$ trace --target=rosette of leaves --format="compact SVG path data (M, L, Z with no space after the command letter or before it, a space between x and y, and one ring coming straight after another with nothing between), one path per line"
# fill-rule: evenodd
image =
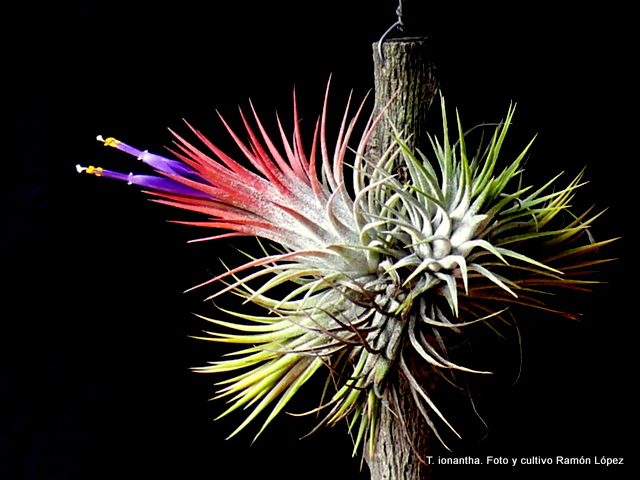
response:
M489 141L470 150L465 131L456 115L454 142L442 99L442 137L431 138L432 152L411 151L400 128L394 132L396 142L379 158L366 158L366 147L380 118L371 119L354 150L347 148L361 107L350 122L347 105L334 149L329 148L326 131L327 97L308 153L304 151L294 97L294 132L290 141L278 120L282 148L270 139L252 107L256 128L242 115L248 138L245 142L224 123L247 161L234 160L193 128L207 153L176 134L175 160L144 152L111 138L104 143L136 156L162 175L126 175L94 167L77 169L146 187L160 203L198 212L209 218L189 224L223 231L201 240L215 240L246 235L264 239L264 253L206 282L227 282L211 299L230 291L265 309L262 315L221 310L215 318L206 318L214 326L205 339L239 346L239 350L196 371L231 375L220 382L219 397L230 402L223 416L242 408L250 411L231 437L264 412L259 435L317 371L328 376L320 407L312 410L320 415L319 425L333 425L346 419L355 439L354 453L362 443L373 453L381 408L389 408L382 399L398 386L391 376L405 376L416 406L439 439L438 426L454 427L433 402L431 392L420 382L416 367L446 374L451 371L486 373L450 361L445 338L464 334L467 325L511 321L504 313L513 304L551 312L544 298L560 288L584 290L594 281L587 276L601 260L587 256L612 240L594 242L587 231L599 214L570 212L569 205L581 183L582 174L558 188L559 174L541 186L524 185L522 164L531 144L508 163L499 158L515 109L510 108L503 122L493 126ZM398 170L407 171L406 180L399 181ZM349 185L344 175L348 168L353 172Z

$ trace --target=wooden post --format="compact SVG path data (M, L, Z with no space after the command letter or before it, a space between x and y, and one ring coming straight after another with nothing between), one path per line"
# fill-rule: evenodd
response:
M377 41L373 45L375 95L374 116L376 116L389 104L386 111L386 118L381 121L367 148L367 156L374 159L379 158L393 142L393 130L388 122L392 122L394 127L412 136L407 145L412 149L418 148L424 151L424 147L429 145L426 133L426 118L427 112L437 93L439 85L435 75L435 66L429 61L428 42L424 37L394 39L385 41L379 51ZM381 50L383 58L380 57Z
M375 161L393 144L393 126L411 137L408 143L410 148L423 150L428 144L426 133L426 113L438 91L438 84L434 72L435 68L429 60L428 41L424 38L401 38L386 41L381 45L382 59L379 53L378 42L373 45L375 85L375 97L374 116L387 107L385 118L380 122L367 147L365 155ZM390 408L381 407L375 453L372 458L367 458L372 480L422 480L428 478L430 469L421 459L430 453L431 434L413 400L407 381L398 368L390 375L389 382L395 384L399 397L392 399L388 389L383 400ZM434 378L425 374L422 378L417 377L427 391L432 390ZM401 180L406 180L406 173L400 164L397 174ZM403 423L392 410L402 412ZM412 359L406 359L410 366Z

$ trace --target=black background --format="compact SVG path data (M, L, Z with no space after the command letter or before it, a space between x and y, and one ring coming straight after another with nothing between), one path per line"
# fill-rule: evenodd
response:
M225 149L234 151L215 113L216 109L238 127L237 105L247 107L250 97L265 123L273 125L275 109L289 127L293 85L309 135L320 110L327 79L333 74L330 109L337 118L351 88L358 102L372 86L371 44L394 22L395 1L258 2L183 2L167 4L156 2L89 1L39 4L31 2L5 12L3 140L0 198L0 264L2 273L0 339L0 478L41 479L147 478L213 479L218 478L368 478L357 457L352 460L346 426L324 430L300 441L314 421L282 416L250 447L258 423L226 443L224 439L244 417L240 412L213 423L225 404L211 401L218 378L190 373L189 368L217 359L224 348L190 338L208 326L190 312L216 317L215 307L201 301L212 289L181 292L223 270L219 260L237 261L226 242L185 244L203 232L166 222L186 215L149 202L135 187L74 173L76 164L91 164L126 172L141 167L130 158L95 142L95 135L113 136L138 147L161 153L172 139L167 127L186 133L183 117ZM429 35L448 107L458 107L465 126L502 119L511 100L519 103L509 143L515 152L537 133L526 177L538 182L565 170L566 183L586 165L587 184L575 200L576 209L610 207L592 231L597 240L624 236L601 253L622 259L606 267L594 294L571 298L573 309L584 313L581 323L539 314L521 318L524 354L521 379L513 387L509 374L477 402L490 430L484 442L472 435L453 455L528 457L624 457L628 465L638 457L626 437L637 432L631 401L633 342L637 311L631 311L631 232L637 209L632 200L637 157L635 141L637 106L631 87L636 51L626 20L631 14L615 8L563 10L531 1L509 7L424 5L411 18L414 35ZM487 472L497 478L514 478L509 466L441 467L446 475ZM573 474L580 467L540 466L519 470L521 479L558 471ZM313 384L307 397L294 402L291 411L315 407ZM610 467L599 472L609 478L629 478L624 468Z

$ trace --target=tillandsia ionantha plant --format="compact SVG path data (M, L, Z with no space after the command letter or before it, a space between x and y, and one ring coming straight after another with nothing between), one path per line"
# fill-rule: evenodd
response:
M316 372L323 371L328 378L319 413L319 426L332 425L346 419L355 440L354 453L363 445L365 456L374 452L381 409L390 407L381 399L398 394L392 375L405 377L418 410L437 437L443 425L454 431L455 420L445 418L418 377L417 368L447 375L451 372L488 373L451 362L445 340L464 335L466 326L480 323L492 327L512 320L505 312L513 304L549 311L545 298L557 288L584 290L593 280L584 276L602 261L587 255L612 240L593 242L587 229L599 215L589 211L575 215L568 208L581 183L582 173L558 188L559 175L536 187L524 184L522 164L531 144L507 163L499 157L515 111L510 107L503 122L482 129L494 129L487 143L468 150L468 137L457 115L452 123L441 100L443 135L431 138L432 152L410 150L401 128L394 131L395 143L379 158L367 158L366 147L383 114L370 119L358 143L348 148L362 104L351 120L347 103L334 147L330 148L326 135L328 89L309 151L304 149L294 95L293 135L289 140L279 120L280 148L270 139L252 106L252 122L241 112L248 140L243 140L222 120L245 159L235 161L194 128L190 129L202 148L175 134L174 160L136 149L113 138L98 139L147 163L158 175L127 175L100 168L78 166L78 171L121 180L144 187L159 203L204 214L202 221L184 223L213 229L216 233L200 240L219 240L251 235L265 240L263 256L232 267L202 285L222 281L226 285L209 298L232 292L265 309L264 316L220 310L223 318L207 318L215 327L205 339L238 345L240 350L197 371L234 374L222 382L218 397L229 399L230 406L221 416L243 407L251 411L231 437L266 410L258 435ZM402 182L396 173L401 167L408 173ZM351 169L351 182L344 174Z

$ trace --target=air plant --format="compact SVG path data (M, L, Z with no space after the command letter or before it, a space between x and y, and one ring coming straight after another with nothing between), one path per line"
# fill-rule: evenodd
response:
M511 106L500 124L481 127L494 129L489 141L472 152L467 148L468 136L456 115L457 140L451 141L444 99L441 103L443 135L431 138L432 152L412 151L400 126L394 133L395 143L379 158L367 158L366 147L382 115L370 119L357 145L348 148L362 105L350 120L348 102L332 151L327 140L327 95L309 150L304 150L294 95L293 134L289 140L278 119L282 148L276 147L251 106L255 125L240 111L248 138L245 142L221 119L246 160L236 162L193 127L191 131L204 147L198 147L175 133L174 160L136 149L109 137L104 144L138 157L161 175L126 175L94 167L78 167L79 171L127 181L145 188L159 203L203 214L207 219L182 223L215 229L215 234L198 240L219 240L242 236L259 236L264 253L201 284L225 283L210 299L232 292L265 309L263 316L220 309L221 318L205 318L216 327L204 339L238 345L240 350L197 371L234 374L221 382L218 397L228 399L230 405L221 417L241 408L251 411L231 437L267 409L259 435L318 370L328 374L320 408L311 410L319 415L319 426L333 425L346 419L355 440L354 452L363 444L367 455L375 449L377 423L385 395L397 388L396 376L405 377L418 410L439 439L442 424L454 431L454 421L444 417L415 369L416 358L424 369L447 376L450 372L489 373L451 362L445 340L464 335L466 326L480 323L491 327L512 320L505 312L511 304L572 316L548 307L545 296L559 288L586 290L593 281L582 277L603 261L586 256L612 240L593 242L587 229L600 214L569 212L570 201L582 183L582 173L558 189L559 174L539 187L522 184L523 164L531 143L513 160L501 166L500 154L515 111ZM351 183L344 177L349 168L352 172ZM401 182L399 168L409 173Z

